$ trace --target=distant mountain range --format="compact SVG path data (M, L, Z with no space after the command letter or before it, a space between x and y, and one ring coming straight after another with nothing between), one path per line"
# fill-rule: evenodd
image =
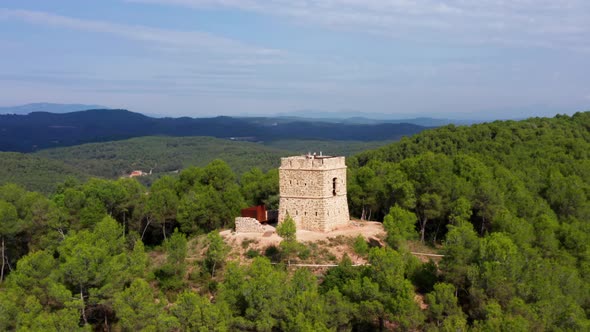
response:
M170 136L209 136L234 140L260 142L293 139L375 141L394 140L420 132L428 127L405 123L383 123L363 124L329 122L305 119L257 118L236 118L223 116L211 118L153 118L126 110L106 109L89 110L60 114L45 112L34 112L27 115L0 115L0 151L8 151L29 152L52 147L76 145L86 143L119 140L135 137L159 135Z
M237 116L240 118L261 118L288 121L288 122L299 121L315 121L352 124L370 124L393 123L406 123L429 127L433 127L442 126L450 124L461 125L467 125L484 121L460 119L432 118L433 117L415 117L397 114L373 113L367 113L355 111L331 112L323 111L301 110L267 115L255 115ZM0 114L12 114L25 115L34 112L65 113L95 109L108 109L108 107L97 105L48 103L43 102L14 106L0 107ZM167 117L166 115L141 112L141 114L154 118L162 118Z
M408 123L422 126L433 127L442 126L450 124L461 125L468 125L484 121L464 119L451 119L424 117L413 117L405 115L378 113L367 113L355 111L330 112L322 111L300 110L300 111L285 112L276 114L275 117L282 118L305 119L313 119L319 121L343 123L365 124L388 123Z
M0 114L12 114L25 115L34 112L66 113L86 110L95 109L105 109L108 107L97 105L73 104L42 103L32 103L28 104L15 106L0 107Z
M342 118L306 117L301 117L281 116L273 119L279 119L285 121L316 121L332 123L347 124L382 124L386 123L397 124L411 124L428 127L437 127L452 124L460 125L465 124L471 124L476 121L456 121L445 119L439 119L423 117L424 118L392 119L391 120L385 119L377 119L360 116Z

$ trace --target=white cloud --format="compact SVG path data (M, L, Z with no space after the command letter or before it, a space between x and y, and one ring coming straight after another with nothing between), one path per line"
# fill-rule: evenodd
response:
M53 87L85 96L94 90L99 95L128 96L154 94L163 96L208 94L212 96L245 95L254 91L275 88L277 83L269 79L257 86L250 84L259 72L292 59L292 55L277 49L254 46L250 44L200 31L184 31L138 25L123 24L100 20L87 20L38 11L18 10L0 8L0 21L16 21L39 26L43 28L52 27L80 31L86 34L103 34L128 41L130 53L106 52L98 54L58 52L59 56L53 58L49 55L44 55L44 61L34 62L24 68L19 60L8 56L0 62L0 85L4 90L7 85L15 84L22 89L21 94L37 95L36 99L45 100L45 94L37 90L25 89L26 84L34 84L42 88ZM145 54L145 46L158 52L149 52L149 56L136 56L136 54ZM18 46L0 41L0 45L5 48ZM56 71L46 71L48 64L52 66ZM92 62L92 66L83 65ZM107 41L104 47L109 48ZM29 43L29 47L36 47Z
M182 6L198 8L228 8L254 12L274 16L288 17L296 21L312 23L339 29L346 29L391 35L400 38L406 37L422 41L440 41L443 37L453 42L534 47L568 48L588 52L587 40L590 40L590 2L586 0L565 0L561 1L547 0L479 0L475 1L453 0L442 1L438 0L308 0L304 1L284 0L124 0L128 2Z
M270 16L293 23L393 36L401 40L377 56L371 40L351 56L345 52L329 52L300 49L301 54L289 53L200 31L187 31L111 22L105 19L89 20L36 11L0 9L0 20L24 22L48 30L47 36L60 36L64 29L80 31L91 37L81 42L96 47L102 46L101 52L88 52L77 44L81 51L68 52L59 48L45 50L28 36L15 36L11 46L0 39L0 47L22 48L19 53L37 61L25 61L16 55L7 54L0 62L0 86L5 93L1 99L15 103L16 97L52 101L67 101L68 95L80 102L106 104L105 100L120 107L130 105L142 110L162 113L162 109L205 110L218 112L252 110L264 112L309 108L327 109L352 108L368 111L471 111L493 107L507 108L530 104L532 100L544 105L559 105L562 110L572 98L583 105L588 103L570 96L587 96L587 57L569 50L590 50L589 5L577 0L561 0L558 6L546 0L479 1L384 0L128 0L136 2L199 8L229 9ZM492 49L475 50L460 46L515 45L535 48L533 52ZM564 48L563 55L553 56L555 52L543 52L545 48ZM561 70L564 78L558 80L549 74ZM124 49L110 47L115 39ZM419 47L403 40L418 41ZM109 38L93 38L100 33ZM572 105L571 109L581 109L578 104ZM176 103L170 108L167 102Z
M110 34L131 40L156 44L161 50L170 51L204 51L231 54L242 54L257 57L275 57L283 53L280 50L251 46L238 41L213 35L208 33L197 31L185 31L157 28L140 25L130 25L98 20L88 20L58 15L46 12L0 8L0 20L18 20L34 24L60 27L70 29Z

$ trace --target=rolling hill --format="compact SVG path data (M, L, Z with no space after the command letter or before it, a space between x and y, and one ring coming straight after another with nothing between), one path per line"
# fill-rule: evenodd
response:
M75 146L42 150L33 155L61 162L88 175L109 178L115 178L128 174L133 170L142 170L147 172L151 169L157 174L174 172L189 166L204 166L215 159L221 159L228 163L235 173L240 174L254 167L266 170L279 165L281 156L288 156L291 152L254 143L234 141L207 137L159 137L151 136L119 141L86 144Z
M497 121L465 127L448 126L426 131L378 149L364 152L348 160L348 195L351 214L384 220L384 226L389 232L387 242L402 252L407 249L405 240L418 238L444 255L435 268L435 280L443 280L461 309L459 314L473 324L473 331L518 330L522 331L555 330L588 330L590 302L590 180L590 112L579 112L571 116L559 115L552 118L532 118L520 121ZM498 320L479 313L479 309L493 307ZM514 303L519 303L518 312L514 310Z
M160 135L167 136L206 136L258 142L265 142L290 139L321 140L373 141L397 140L404 136L415 134L426 128L417 125L384 123L378 124L340 124L307 120L284 122L272 119L219 117L211 118L154 118L124 110L110 110L101 109L59 114L36 112L26 115L0 115L0 151L30 152L53 147L70 146L86 143L121 140L135 137Z
M250 174L239 181L219 163L156 182L149 191L132 181L89 181L82 185L71 184L58 197L27 193L13 186L0 186L0 209L3 213L5 249L10 266L0 294L2 330L32 330L33 325L47 322L39 330L52 330L59 321L66 331L79 329L82 308L88 315L88 328L118 330L125 315L138 317L155 331L164 319L175 324L163 331L204 325L199 317L211 318L208 330L300 330L304 331L349 330L370 331L392 329L419 331L589 331L590 301L590 112L520 121L499 121L467 127L449 126L427 131L348 159L347 190L351 215L383 220L384 238L369 230L377 224L358 221L336 233L322 234L322 239L297 234L296 223L286 218L277 230L283 240L277 247L278 235L217 231L230 226L242 207L273 195L279 190L276 172ZM206 138L191 138L192 146L185 139L150 137L125 141L57 149L47 156L66 159L102 156L106 160L135 157L147 158L152 154L173 160L192 157L194 163L220 153L248 149L249 155L240 157L240 165L259 156L261 145ZM295 317L314 317L314 323L298 329L280 325ZM85 299L82 287L94 290L105 299L100 303ZM129 302L143 314L149 308L149 315L130 315ZM77 306L67 307L79 291L82 298ZM298 264L315 265L318 269L298 268ZM191 319L196 307L202 315Z
M75 178L81 180L88 178L88 174L81 171L75 167L68 165L60 160L55 160L34 155L28 154L9 152L0 152L0 185L8 183L16 183L28 189L48 193L53 192L59 183L63 182L69 177Z
M130 174L132 170L153 171L153 176L141 178L140 181L147 184L162 175L171 174L190 166L204 166L215 159L221 159L228 163L234 172L239 175L255 166L265 171L279 165L281 156L322 151L327 154L348 156L365 150L382 146L389 142L384 141L367 142L351 141L283 140L269 142L269 145L208 137L178 137L148 136L116 141L84 144L73 146L47 149L32 153L0 152L0 168L6 171L0 173L0 185L9 182L17 183L28 189L48 193L53 192L57 185L69 177L80 179L91 177L97 177L113 179Z
M82 111L92 109L104 109L104 106L97 105L75 104L68 104L46 103L31 103L26 105L8 106L0 107L0 114L12 114L25 115L34 112L68 113L71 112Z

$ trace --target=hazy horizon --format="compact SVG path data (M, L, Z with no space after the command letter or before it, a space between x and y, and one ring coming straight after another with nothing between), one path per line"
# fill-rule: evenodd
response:
M380 121L411 120L413 124L417 120L441 120L440 124L448 123L463 124L469 124L499 120L521 120L532 117L551 117L561 114L565 114L570 115L576 112L559 112L544 114L536 114L533 111L529 116L525 110L505 116L497 116L492 112L484 114L471 114L467 113L463 114L453 113L433 115L434 116L415 114L363 112L350 110L334 111L300 110L270 113L216 114L178 115L173 113L169 114L163 114L144 112L137 110L131 110L119 107L109 107L102 105L70 104L38 102L19 105L0 105L0 114L11 114L24 115L33 112L65 113L90 110L93 109L121 109L142 114L146 116L157 118L170 117L183 117L202 118L224 116L249 118L250 117L286 117L325 120L344 120L356 118L363 118Z
M95 104L147 114L200 117L220 115L273 115L304 110L315 112L382 114L403 118L420 117L485 120L522 118L590 110L590 2L574 0L561 4L546 0L507 3L497 0L469 3L453 0L447 1L313 0L302 2L279 0L122 0L84 1L67 0L56 2L23 0L0 5L0 43L4 51L0 63L0 106L12 106L38 102Z

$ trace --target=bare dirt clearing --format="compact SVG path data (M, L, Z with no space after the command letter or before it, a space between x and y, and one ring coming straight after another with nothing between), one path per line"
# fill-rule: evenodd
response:
M338 262L346 253L356 263L362 264L366 261L354 253L352 249L352 244L357 236L361 235L370 242L377 243L382 243L385 233L381 222L357 221L353 221L348 225L329 232L318 232L303 230L298 230L296 233L297 241L303 243L312 250L317 251L314 255L310 255L310 263ZM248 250L264 250L269 247L279 245L282 239L276 232L275 227L270 225L265 225L265 233L236 233L231 230L226 230L219 233L232 248L232 256L237 258L245 255Z

